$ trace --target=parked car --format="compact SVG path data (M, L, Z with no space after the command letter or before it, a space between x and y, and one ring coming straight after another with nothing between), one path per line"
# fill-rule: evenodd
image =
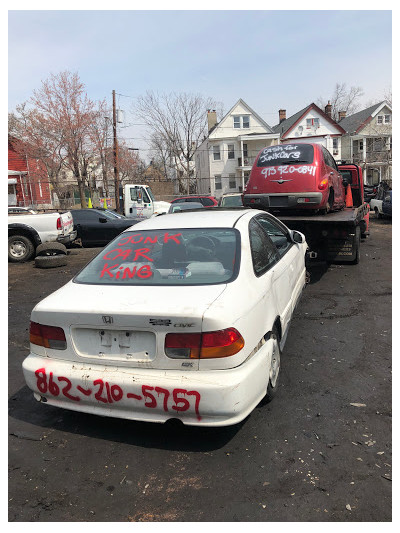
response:
M383 217L382 206L383 200L388 189L388 186L383 182L381 182L378 187L378 189L376 195L373 199L370 200L370 207L371 211L374 211L376 217L381 218Z
M364 201L368 203L369 203L371 199L375 197L377 192L377 186L371 185L365 185L364 183Z
M195 195L191 196L185 196L179 197L175 199L170 203L173 204L184 202L198 202L202 203L205 207L210 207L217 206L218 202L216 198L212 196L202 195Z
M32 208L28 207L10 206L8 208L8 213L9 215L26 214L37 214L38 212Z
M180 203L171 204L170 209L169 207L168 213L174 213L186 210L195 209L204 209L205 207L202 203L198 202L178 202Z
M60 248L64 250L64 246L74 241L76 237L76 233L73 229L73 220L70 211L60 213L56 212L46 213L31 213L30 209L18 213L8 212L8 260L11 262L24 262L33 258L39 247L44 251L43 245L50 245L53 250ZM57 246L52 246L54 242Z
M81 239L82 247L97 246L103 246L107 244L124 230L142 220L138 218L127 218L120 215L117 217L106 210L91 208L79 209L71 210L74 225L74 229L77 233L77 239Z
M382 204L382 215L385 217L391 218L392 216L392 190L388 190L385 194Z
M96 209L100 211L106 212L110 215L115 218L128 218L121 214L119 213L114 210L102 207L98 207L94 209Z
M163 422L176 418L189 425L220 426L236 424L249 415L262 399L271 400L277 390L280 367L280 355L286 339L293 311L305 285L305 256L307 244L302 233L290 230L270 214L255 209L229 210L205 209L200 211L149 218L118 236L66 285L36 305L31 314L30 335L30 353L23 363L24 376L36 399L47 404L87 413L152 422Z
M219 199L218 206L221 207L243 207L243 197L242 193L229 193L222 195L223 196Z
M267 147L260 151L253 165L244 194L243 204L250 207L253 205L278 211L309 210L327 212L342 209L345 205L345 191L341 174L333 157L325 147L319 144L292 143Z

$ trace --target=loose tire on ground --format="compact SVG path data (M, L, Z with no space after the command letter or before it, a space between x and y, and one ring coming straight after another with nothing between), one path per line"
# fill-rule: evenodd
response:
M35 249L33 242L27 237L22 235L11 235L8 240L8 257L10 262L24 262L29 260L34 255Z
M43 256L37 256L35 259L35 267L42 268L51 268L63 266L67 265L67 256L64 254L57 254L59 255Z
M66 255L67 254L67 250L64 244L57 242L47 242L49 243L44 243L38 246L36 250L36 256L52 256L62 254Z

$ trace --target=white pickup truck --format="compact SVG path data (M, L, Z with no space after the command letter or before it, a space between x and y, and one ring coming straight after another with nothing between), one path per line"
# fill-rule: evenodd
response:
M123 201L124 209L124 213L127 218L141 218L145 219L163 213L167 213L171 204L168 202L155 200L155 198L149 186L142 184L126 184L124 187L124 197Z
M49 242L58 242L66 245L76 239L76 232L73 228L73 219L70 211L63 213L38 213L32 214L33 211L9 208L8 225L8 257L10 262L23 262L32 258L37 247L41 244Z

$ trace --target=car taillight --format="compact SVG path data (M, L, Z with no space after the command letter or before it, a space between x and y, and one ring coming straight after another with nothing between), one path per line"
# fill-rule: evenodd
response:
M228 329L211 332L186 334L172 333L167 334L165 340L165 352L168 357L175 358L186 358L195 359L228 357L237 353L244 347L244 339L235 328L228 328Z
M57 222L57 230L61 230L62 228L62 224L61 217L58 217Z
M47 348L62 350L66 350L67 346L65 334L63 329L59 327L44 325L31 321L30 324L30 342L39 346L43 346Z
M328 186L328 179L324 179L319 183L318 188L320 190L325 190Z

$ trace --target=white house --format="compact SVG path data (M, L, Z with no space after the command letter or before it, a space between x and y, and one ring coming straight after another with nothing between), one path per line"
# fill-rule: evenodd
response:
M274 132L270 126L240 98L218 124L217 122L216 111L208 110L208 121L209 135L197 149L195 153L195 168L197 187L198 192L204 194L210 194L218 198L225 193L242 191L248 179L252 165L259 151L267 146L279 143L279 133Z
M331 112L332 105L329 102L325 108L325 112L320 109L316 104L312 103L290 117L286 119L286 110L279 110L279 124L273 127L274 132L279 134L281 139L280 143L300 142L307 143L309 142L321 144L327 148L337 161L342 159L341 150L341 138L346 132L339 124L332 119Z
M382 181L386 181L391 187L392 175L392 109L388 102L383 101L342 119L339 124L346 132L342 139L342 158L360 165L363 169L364 183L371 185L377 185Z

